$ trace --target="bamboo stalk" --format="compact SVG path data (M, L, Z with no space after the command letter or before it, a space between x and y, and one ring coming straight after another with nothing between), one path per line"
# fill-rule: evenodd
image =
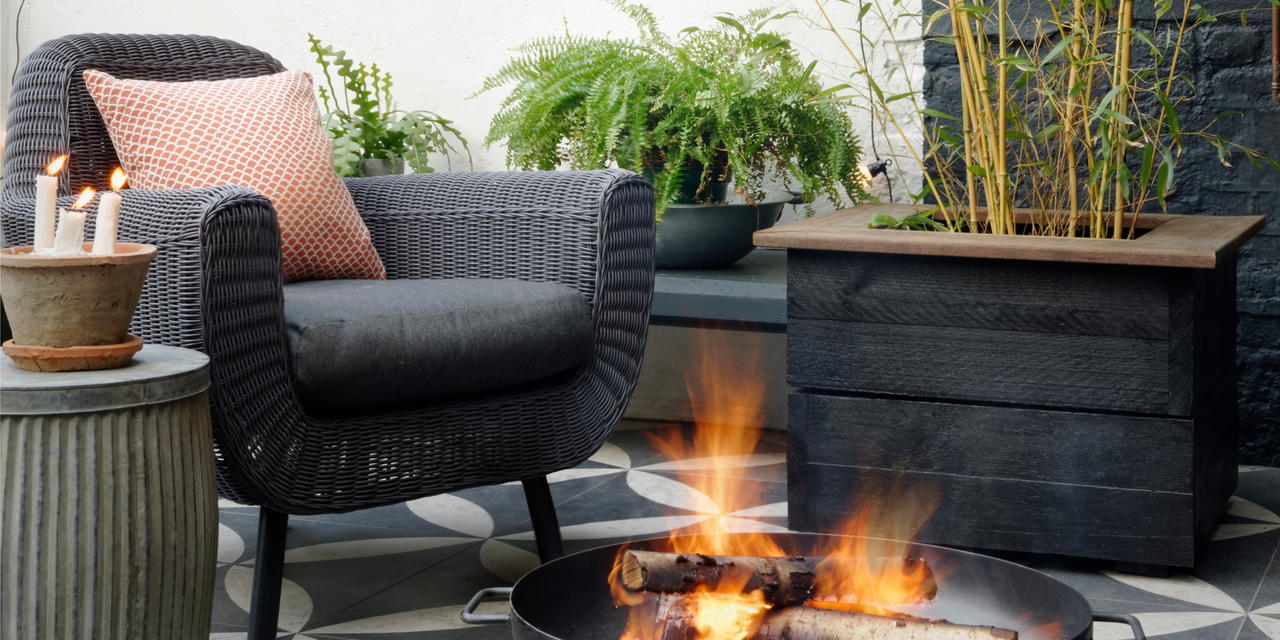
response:
M978 147L979 155L976 162L983 168L985 175L982 179L988 212L996 210L997 189L992 187L996 172L995 158L1002 152L997 146L990 96L990 89L987 83L987 60L985 48L986 37L975 37L967 17L962 16L961 27L963 32L961 38L969 50L967 59L970 65L970 78L976 83L970 91L975 98L975 132L982 144ZM1000 233L1002 228L992 223L992 233Z
M1075 146L1076 113L1075 102L1070 94L1078 80L1078 62L1081 58L1083 44L1077 30L1083 27L1084 19L1083 0L1073 0L1072 35L1078 36L1071 46L1071 66L1068 73L1067 87L1064 96L1066 100L1066 109L1064 113L1065 154L1067 159L1070 203L1070 215L1067 232L1068 237L1074 237L1079 214L1078 179Z
M1124 87L1117 97L1120 102L1116 111L1127 118L1129 99L1130 60L1132 36L1133 0L1120 0L1119 11L1119 28L1117 46L1117 73L1116 78L1117 86ZM1113 239L1121 239L1123 235L1123 218L1125 199L1122 190L1123 182L1120 178L1120 169L1125 161L1127 145L1123 135L1125 130L1123 123L1116 122L1116 142L1113 146L1113 153L1117 154L1117 166L1114 207L1114 224Z
M997 134L999 155L994 159L997 165L997 185L999 197L998 222L1006 225L1006 232L1010 234L1014 233L1012 217L1008 204L1007 188L1008 180L1006 131L1007 125L1008 90L1007 78L1008 74L1008 64L1004 60L1007 56L1007 10L1008 0L999 0L999 45L1001 61L998 68L998 127Z
M957 21L965 19L961 12L955 10L955 4L953 0L951 13L952 19L953 42L956 50L959 71L961 80L960 85L962 96L962 125L964 132L964 151L966 167L965 173L969 206L969 228L971 232L977 232L977 212L976 185L973 173L969 171L968 167L973 165L972 139L970 125L974 108L974 101L971 95L972 88L968 77L967 64L963 46L960 39L961 30L956 27Z

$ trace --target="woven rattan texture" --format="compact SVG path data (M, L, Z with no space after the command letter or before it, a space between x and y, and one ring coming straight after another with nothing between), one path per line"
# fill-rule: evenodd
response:
M619 419L639 375L653 286L654 203L651 185L628 171L452 173L347 180L347 184L391 278L508 278L561 283L581 291L591 303L595 328L595 359L568 376L511 392L342 416L308 416L293 393L285 347L279 230L273 208L264 197L237 186L167 191L128 191L121 212L121 241L157 244L160 253L151 268L132 330L149 342L201 349L210 355L219 492L228 498L293 514L335 513L394 503L458 489L534 477L579 464L600 447ZM11 106L0 217L6 245L30 244L35 176L56 154L72 152L71 168L61 182L62 195L87 185L102 186L117 157L79 74L85 68L99 68L119 77L177 81L251 76L280 71L280 64L261 52L227 41L189 36L121 36L81 35L47 42L20 65Z

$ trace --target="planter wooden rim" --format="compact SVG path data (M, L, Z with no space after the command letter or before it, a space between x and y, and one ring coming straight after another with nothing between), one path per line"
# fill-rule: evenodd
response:
M1212 268L1266 226L1264 216L1224 216L1141 214L1137 227L1150 230L1134 240L1124 240L912 231L867 228L872 216L880 212L899 219L925 209L909 204L862 205L777 226L754 234L755 246L762 247L1045 261L1197 268ZM1032 212L1020 209L1017 213L1019 223L1031 221ZM1066 216L1065 211L1052 214Z
M0 266L18 268L38 267L83 266L94 264L124 264L140 262L149 262L157 253L156 247L152 245L132 243L117 243L115 253L107 255L96 255L89 253L92 249L92 243L83 243L85 255L37 255L32 252L34 246L30 245L6 248L0 251Z

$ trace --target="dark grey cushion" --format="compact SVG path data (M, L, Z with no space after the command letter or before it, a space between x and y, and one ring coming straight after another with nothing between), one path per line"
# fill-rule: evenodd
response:
M312 281L284 285L284 310L293 377L302 403L309 409L336 409L395 403L470 392L492 390L536 381L568 370L590 359L594 345L589 305L580 293L563 285L512 280L448 279L444 280L346 280Z

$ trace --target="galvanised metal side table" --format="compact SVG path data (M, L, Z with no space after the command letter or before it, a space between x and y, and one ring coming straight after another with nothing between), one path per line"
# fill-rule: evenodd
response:
M19 370L7 357L0 362L0 638L17 639L56 637L202 639L209 638L217 545L218 516L208 392L208 356L193 350L147 344L124 368L96 371L44 373Z

